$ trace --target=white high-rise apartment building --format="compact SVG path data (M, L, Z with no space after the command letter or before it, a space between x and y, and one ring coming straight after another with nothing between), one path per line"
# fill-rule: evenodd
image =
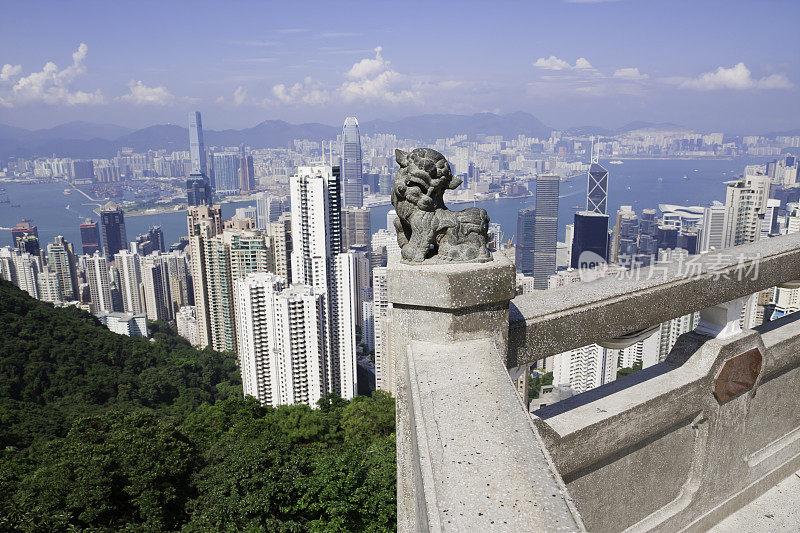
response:
M324 396L327 386L323 333L324 297L309 286L294 285L284 290L282 278L268 273L253 273L235 282L238 346L244 393L259 399L262 404L275 406L280 405L305 404L313 406Z
M724 247L727 248L757 241L761 234L763 220L766 213L769 194L770 180L768 176L748 173L741 181L727 185L724 226Z
M585 346L554 355L553 383L557 385L569 385L577 393L585 392L615 380L617 376L617 370L619 351L607 349L595 344Z
M95 251L95 254L86 258L86 273L90 291L91 305L92 312L95 314L114 312L110 289L110 285L108 263L106 257Z
M376 388L394 394L394 362L391 357L391 352L389 345L389 323L391 312L391 305L388 300L387 285L387 271L386 267L373 268L373 318Z
M194 306L185 306L180 308L176 315L176 322L178 333L179 335L189 341L193 346L197 346L199 344L197 324Z
M701 232L700 237L701 241L700 246L700 252L707 252L713 250L719 250L724 247L725 235L725 220L726 206L718 202L714 202L714 204L709 207L704 208L704 212Z
M61 297L65 301L77 300L77 277L75 256L72 245L61 236L56 236L53 243L48 244L47 249L47 262L49 267L56 275L58 279Z
M297 173L290 178L292 239L291 270L293 284L313 286L314 294L323 294L324 304L325 348L328 392L333 392L345 398L351 398L356 392L355 316L358 311L355 293L355 269L353 255L341 253L342 234L341 215L341 185L334 167L322 166L299 167Z
M39 299L48 302L59 302L63 300L59 283L59 279L55 272L46 267L38 273L37 279L39 294Z
M142 281L140 272L139 255L128 250L123 250L114 255L115 265L119 274L119 289L122 297L123 307L125 312L137 314L141 314L145 312L144 304L141 293L141 285Z
M0 248L0 278L11 282L16 285L16 269L14 261L12 257L12 249L8 246Z
M21 252L13 248L10 252L10 258L14 268L13 276L18 287L29 294L32 298L39 298L38 274L41 269L39 258L26 252Z

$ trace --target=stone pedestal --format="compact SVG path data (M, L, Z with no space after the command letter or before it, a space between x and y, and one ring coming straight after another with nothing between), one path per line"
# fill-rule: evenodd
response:
M424 341L444 344L456 341L492 338L501 355L507 352L509 303L515 296L516 272L514 265L503 253L495 252L492 261L484 263L428 264L414 265L397 262L387 268L387 289L389 302L393 305L392 316L392 350L395 354L411 341Z

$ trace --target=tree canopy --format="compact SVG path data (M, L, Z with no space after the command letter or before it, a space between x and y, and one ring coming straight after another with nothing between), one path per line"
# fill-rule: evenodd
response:
M165 323L152 324L152 339L132 338L111 333L91 315L74 308L61 309L33 299L9 283L0 280L0 531L128 530L167 531L387 531L396 528L394 400L383 392L346 401L334 396L325 397L315 409L305 406L262 407L254 398L243 398L234 354L194 349Z

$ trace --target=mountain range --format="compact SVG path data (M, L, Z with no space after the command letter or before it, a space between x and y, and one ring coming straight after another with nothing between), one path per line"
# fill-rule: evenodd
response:
M31 158L55 155L61 157L84 158L102 158L113 157L121 147L129 147L139 152L149 149L188 150L188 128L167 124L155 125L136 130L112 124L97 124L86 122L71 122L51 128L32 131L0 123L0 161L13 157ZM522 134L531 137L548 138L553 130L533 115L521 112L501 115L486 112L470 115L444 114L430 114L408 117L397 121L375 120L360 123L361 134L387 133L423 142L460 134L474 136L479 134L494 135L512 138ZM294 139L327 140L335 139L341 128L318 123L293 124L280 120L266 120L254 126L238 130L204 130L206 146L236 146L243 144L255 148L267 148L284 147ZM566 131L577 134L609 136L636 129L686 129L676 125L634 122L616 130L594 127L574 128Z

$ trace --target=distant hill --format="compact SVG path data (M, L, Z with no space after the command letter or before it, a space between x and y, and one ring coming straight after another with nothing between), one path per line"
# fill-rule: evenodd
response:
M458 134L477 135L481 134L514 137L521 134L542 138L549 138L552 128L547 126L534 116L528 113L518 112L504 115L498 115L490 113L480 113L472 115L440 114L429 114L409 117L396 121L374 120L360 124L360 131L365 134L384 133L390 133L402 138L429 140L451 136Z
M36 130L29 133L26 138L39 140L56 139L87 140L98 139L113 140L131 132L133 129L112 124L98 124L82 121L74 121L57 126L52 128Z
M765 137L770 138L774 138L778 136L800 136L800 129L793 129L785 131L777 132L771 132L764 135Z
M111 124L96 124L85 122L71 122L52 128L33 131L0 124L0 162L12 156L28 158L54 155L77 158L112 157L121 147L129 147L137 151L144 151L148 149L188 150L188 128L176 125L162 124L135 130ZM513 138L519 135L549 139L552 129L530 113L518 112L508 114L481 113L470 115L448 114L427 114L391 121L378 119L360 123L360 131L364 134L388 133L400 137L427 142L464 133L472 137L482 134ZM317 123L292 124L281 120L266 120L251 127L242 129L205 130L205 141L208 146L236 146L243 144L256 148L272 148L285 147L292 139L332 140L341 132L340 127ZM566 130L571 134L609 136L635 130L648 130L691 131L677 124L640 122L630 123L615 130L594 126L577 127Z
M683 126L672 123L655 123L640 121L633 121L619 128L617 128L616 133L623 133L640 130L659 131L684 131L688 132L692 130Z
M0 139L12 139L27 135L31 132L25 129L13 126L2 124L0 124Z

